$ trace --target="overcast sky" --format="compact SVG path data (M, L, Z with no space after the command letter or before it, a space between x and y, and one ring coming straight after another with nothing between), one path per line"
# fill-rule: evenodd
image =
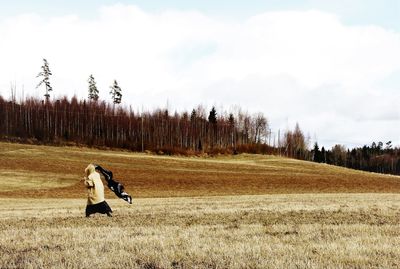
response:
M261 111L268 117L273 132L293 127L297 121L301 128L320 144L329 147L337 143L350 147L370 144L374 141L391 141L400 146L400 0L351 0L227 1L186 1L182 0L136 1L90 0L82 1L17 1L0 1L0 94L9 97L11 83L16 83L18 95L43 96L43 89L34 89L39 81L36 76L45 57L53 73L51 80L54 97L65 95L87 98L87 77L93 73L100 91L100 98L109 100L109 87L116 78L123 91L123 104L141 110L167 106L173 110L189 110L198 105L228 109L237 104L251 113Z

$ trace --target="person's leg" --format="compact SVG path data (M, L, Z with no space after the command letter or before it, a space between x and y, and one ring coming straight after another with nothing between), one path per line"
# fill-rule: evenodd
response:
M107 214L108 217L112 217L112 210L106 201L104 201L99 204L99 210L98 212L103 214Z
M89 206L86 206L85 215L87 218L90 217L90 213L91 215L89 208Z

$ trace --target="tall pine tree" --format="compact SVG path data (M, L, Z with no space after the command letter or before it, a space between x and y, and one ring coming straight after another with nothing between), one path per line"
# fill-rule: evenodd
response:
M209 114L208 121L213 124L216 124L217 122L217 113L215 107L213 106Z
M89 85L88 90L88 99L93 101L97 101L99 97L98 93L99 94L94 77L92 76L94 75L90 75L88 81Z
M122 95L121 91L122 91L118 84L116 80L114 80L114 82L112 86L110 86L111 90L110 92L112 99L113 103L115 104L119 104L121 103Z
M42 79L39 83L36 88L39 88L43 83L45 86L46 92L44 96L46 98L46 102L48 102L50 97L50 96L49 92L52 91L52 88L50 84L50 80L49 79L52 74L49 67L48 61L45 59L43 59L43 66L41 66L42 71L35 77L42 77Z
M197 114L195 109L193 109L191 113L191 117L190 118L191 122L195 122L197 118Z
M326 151L324 147L324 145L321 149L321 162L326 163L327 163Z
M321 150L320 152L318 144L319 143L315 142L313 152L313 160L314 162L318 162L318 163L322 162Z

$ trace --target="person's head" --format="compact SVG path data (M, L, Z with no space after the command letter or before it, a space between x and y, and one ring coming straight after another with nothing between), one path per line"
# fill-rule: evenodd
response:
M85 170L85 174L87 177L91 174L95 172L95 166L93 164L89 164Z

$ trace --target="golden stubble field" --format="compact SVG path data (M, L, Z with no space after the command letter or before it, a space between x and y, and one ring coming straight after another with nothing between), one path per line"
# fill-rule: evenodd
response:
M83 217L85 199L1 199L0 228L0 267L5 268L400 268L400 197L396 194L292 194L286 195L236 196L184 198L148 198L135 200L132 206L120 200L108 200L114 211L114 217L110 218L100 215L87 219Z
M208 158L165 157L117 151L105 151L83 148L66 148L0 143L0 268L400 268L400 177L380 175L270 156L248 155ZM114 218L98 215L84 219L85 193L81 180L84 169L89 162L97 162L112 170L135 198L131 206L107 191L106 197L114 212Z

